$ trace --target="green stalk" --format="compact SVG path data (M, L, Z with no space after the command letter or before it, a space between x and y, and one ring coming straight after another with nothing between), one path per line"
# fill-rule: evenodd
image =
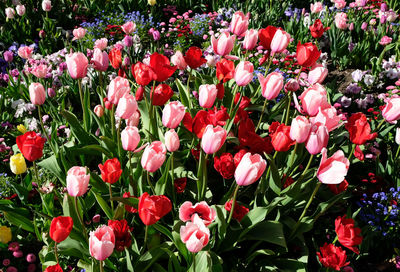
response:
M34 171L38 185L38 187L40 187L39 180L39 178L37 166L35 161L33 161Z
M285 120L285 125L287 125L290 113L291 97L292 99L291 93L289 90L288 95L288 102L286 115Z
M148 171L146 171L147 173L147 180L148 184L150 187L153 193L154 195L155 193L155 189L150 180L150 176Z
M55 156L56 154L56 153L53 145L51 140L44 127L43 120L41 113L41 107L42 106L38 105L38 111L39 119L43 133L49 144Z
M233 197L232 202L230 213L227 221L227 224L229 224L232 218L234 209L235 208L235 204L237 195L239 189L239 185L237 185L235 189Z
M193 252L193 272L197 271L196 270L196 253Z
M115 140L115 105L112 105L111 112L111 125L112 139Z
M176 204L176 194L174 184L174 154L172 151L171 156L171 170L172 186L172 192L174 207Z
M82 218L81 217L80 213L78 209L78 199L75 195L74 200L75 200L74 202L75 210L77 214L79 220L81 224L83 229L82 230L83 233L86 239L88 239L88 237L86 229Z
M57 264L59 263L59 261L57 249L57 242L55 242L54 251L55 256Z
M349 162L350 161L355 150L356 146L356 144L352 144L352 147L351 152L348 157Z
M265 99L261 113L259 120L256 127L255 132L257 132L257 130L258 130L261 123L264 112L268 101L269 100Z
M87 130L88 130L87 126L86 113L86 108L84 104L84 101L82 89L82 79L78 79L78 81L79 93L81 102L83 117L84 128Z
M110 201L112 211L114 214L114 206L112 198L112 192L111 183L109 183L109 187Z
M304 177L306 173L310 166L313 159L314 155L311 155L305 169L304 170L302 174L299 178L297 182L300 182Z
M100 263L100 272L104 272L103 263L103 261L99 261Z
M202 188L201 193L202 191L202 195L201 199L204 199L206 194L207 176L207 163L208 155L207 153L204 159L202 171L203 172L202 179Z
M122 160L121 151L121 142L120 131L122 118L120 118L118 123L117 134L117 140L118 152L118 156L120 161Z
M234 99L239 88L239 87L240 86L236 85L234 90L232 99L229 112L229 117L230 115L232 119L233 117L231 115L233 110L234 100Z

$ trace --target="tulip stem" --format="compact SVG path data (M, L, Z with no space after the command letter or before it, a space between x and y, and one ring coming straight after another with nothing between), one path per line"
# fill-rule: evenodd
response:
M151 182L150 177L149 171L147 171L147 180L148 184L150 187L153 193L154 195L155 193L155 189Z
M156 132L154 131L153 130L153 125L151 124L155 123L156 120L153 120L154 116L153 113L153 100L154 96L155 88L156 81L153 81L153 86L150 92L150 97L149 114L149 129L150 134L154 134Z
M239 85L236 85L234 90L232 99L229 112L229 116L232 118L234 118L230 115L232 114L234 102L237 91L238 93Z
M301 221L305 215L315 196L319 189L322 184L322 183L318 181L318 182L308 201L301 215L295 225L289 237L291 238L295 233L301 222Z
M112 192L111 183L109 183L109 189L110 199L111 209L113 213L114 211L114 206L112 198Z
M375 131L379 131L380 127L384 124L386 120L384 118L378 125L375 130Z
M204 158L203 164L202 167L202 174L203 172L202 178L202 182L201 199L204 199L206 194L207 176L207 166L208 154L206 154ZM204 157L204 152L203 155Z
M100 102L101 106L105 107L104 106L103 91L103 76L102 71L99 71L99 75L100 89L99 93L100 97Z
M57 248L57 242L55 242L54 250L55 258L58 265L59 262Z
M82 89L82 79L78 79L78 81L79 93L82 107L83 121L85 130L88 130L86 116L86 111L85 107L86 108L84 104L84 101Z
M176 204L176 194L174 184L174 154L172 151L171 156L171 170L172 186L172 192L174 207Z
M352 144L352 147L351 152L348 157L349 162L350 161L355 150L356 146L356 144Z
M103 263L104 262L100 260L99 263L100 261L100 272L104 272Z
M35 161L33 161L34 171L36 179L38 186L38 187L40 186L39 181L39 176L37 166Z
M196 270L196 253L193 252L193 272L197 271Z
M268 102L268 101L269 100L265 99L261 113L259 120L256 127L255 131L256 133L259 128L261 124L262 119L266 106Z
M190 98L190 81L192 77L192 71L190 67L189 69L189 73L188 71L189 75L187 81L187 85L186 89L189 102L189 113L192 108L192 102Z
M112 139L115 140L114 137L115 139L114 135L115 137L115 106L116 105L112 104L111 113L111 125Z
M398 156L400 151L400 144L397 149L396 156L395 154L395 158L396 160Z
M310 157L305 169L304 170L302 174L299 178L297 182L300 182L304 177L306 173L310 166L314 156L313 153Z
M117 134L117 138L118 152L119 159L120 161L122 160L121 151L121 145L120 130L122 118L120 118L118 122Z
M148 232L148 225L146 225L145 230L144 245L143 243L142 253L144 252L147 244Z
M44 127L43 120L41 112L41 107L42 106L38 105L38 111L39 119L44 136L49 143L50 147L52 150L54 154L55 156L56 154L56 153L50 138L46 131Z
M236 186L236 187L233 195L231 208L227 222L227 224L229 224L232 218L235 206L236 199L239 188L239 185Z
M136 196L136 187L134 186L132 174L133 165L132 164L132 151L128 151L129 161L129 182L133 190L133 195Z
M79 211L78 206L78 198L76 195L74 198L75 201L74 202L75 210L77 214L79 220L81 224L83 229L82 228L82 232L83 232L86 239L88 239L88 237L86 229L82 218Z
M292 99L291 93L289 90L288 95L288 102L286 115L284 124L287 125L290 113L291 97Z

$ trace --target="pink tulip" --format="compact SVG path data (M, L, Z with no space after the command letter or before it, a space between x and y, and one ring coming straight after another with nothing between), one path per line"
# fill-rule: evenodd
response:
M87 174L87 169L84 167L74 166L68 170L66 179L67 187L68 194L73 197L78 197L84 195L87 191L90 178L90 174Z
M6 18L9 19L13 19L15 15L15 10L13 8L9 7L5 9Z
M310 5L310 9L311 13L317 13L322 11L323 10L323 6L322 2L317 2L315 3Z
M109 257L113 252L115 245L115 237L113 229L108 226L103 225L98 227L95 231L90 232L89 244L90 252L91 256L100 261L103 261Z
M173 129L177 128L183 119L185 115L185 108L183 104L178 101L174 101L164 106L162 117L162 122L165 127Z
M247 186L252 184L260 178L264 172L266 168L266 161L258 154L251 155L249 151L242 158L235 171L234 175L236 182L239 186Z
M107 52L102 52L99 48L95 48L93 52L93 56L91 60L91 62L93 65L94 69L98 70L99 71L106 71L109 65L109 58Z
M136 30L136 24L134 22L130 21L122 25L122 27L121 27L123 31L126 35L128 35L132 33Z
M174 131L176 130L172 129L166 132L164 137L165 139L165 145L168 151L170 152L174 152L179 149L180 145L180 140L178 134Z
M284 86L285 91L288 92L293 92L297 91L300 87L299 82L298 84L298 80L292 78L292 79L289 80Z
M154 172L159 169L164 162L166 158L166 153L167 151L165 146L162 142L158 141L155 141L146 147L143 153L141 160L141 164L143 168L149 172Z
M191 252L196 253L202 250L209 242L210 232L198 215L196 214L193 221L187 222L185 226L181 226L180 231L181 240L186 244L187 249Z
M73 36L74 36L73 40L77 40L81 39L85 36L86 32L86 29L85 29L81 27L78 28L73 30Z
M119 100L116 110L115 115L123 119L129 119L133 114L133 113L137 111L138 107L136 100L134 96L128 93L125 93Z
M347 22L347 14L343 12L342 12L335 14L335 24L337 28L342 29L346 29L348 27Z
M137 147L140 141L140 136L138 128L134 126L127 126L121 133L121 141L123 149L127 151L134 151Z
M298 116L292 120L290 128L290 138L298 143L302 143L306 141L307 140L310 133L311 127L311 125L308 119L304 116Z
M222 56L228 55L232 50L234 46L235 38L235 37L230 35L228 32L223 32L216 40L214 36L212 36L211 41L212 46L215 54Z
M185 201L181 206L179 210L179 217L181 221L185 222L190 221L194 221L196 214L201 219L206 226L210 225L215 219L216 217L216 211L212 208L204 201L197 203L193 206L193 204L189 201Z
M16 11L19 16L23 16L25 14L26 10L25 6L20 4L16 6Z
M317 64L309 71L308 76L308 82L312 85L318 83L322 83L328 74L328 69L323 67L321 64Z
M46 97L46 92L42 84L40 83L31 83L29 86L29 91L31 103L35 105L40 105L44 104Z
M395 141L399 146L400 144L400 128L396 128Z
M349 167L350 163L348 159L344 155L343 151L341 150L336 151L331 157L327 158L327 149L323 147L322 152L322 157L317 173L317 177L319 181L325 184L340 184L344 179L347 174Z
M109 102L115 105L117 105L121 97L130 92L130 88L129 81L123 77L117 76L116 78L111 81L109 85L108 90L107 98Z
M187 68L187 64L181 51L177 50L179 51L174 52L176 53L171 57L171 62L180 70L185 70Z
M241 61L237 66L235 70L234 78L238 86L245 86L250 83L253 78L253 74L254 68L252 63L248 61Z
M249 18L250 14L249 13L245 16L242 11L236 11L232 17L231 23L230 26L230 31L234 34L239 37L241 37L244 35L248 28L249 22Z
M199 90L199 105L204 108L211 108L213 105L217 96L218 90L215 84L207 84L205 85L200 85Z
M28 46L23 46L25 47L20 47L18 50L18 54L21 58L26 59L32 58L31 57L33 51L33 48L32 48Z
M367 29L368 25L366 22L363 22L361 26L361 29L365 31Z
M137 127L139 125L140 117L140 113L138 109L137 111L133 113L131 117L128 119L126 119L126 125L129 126L133 126Z
M346 1L344 0L337 0L333 1L335 2L335 7L338 9L343 9L346 5Z
M225 142L227 135L227 133L225 129L219 126L214 127L211 125L207 125L204 131L201 142L201 146L203 150L206 154L212 154L218 151L222 146Z
M94 48L99 48L97 49L104 50L107 46L108 42L107 38L103 38L96 40L94 46Z
M100 105L96 105L94 109L94 113L95 113L97 117L101 118L104 114L104 107Z
M310 154L315 155L320 153L322 149L326 147L328 143L329 137L328 129L323 124L317 123L312 125L309 136L306 142L306 148Z
M52 5L50 4L52 4L50 0L43 0L42 3L42 9L47 12L51 11L52 7Z
M387 36L383 36L379 42L379 44L384 45L390 44L392 42L392 38L391 38Z
M278 29L275 33L270 45L271 49L271 53L280 53L284 51L287 47L289 43L291 38L289 34L286 32L280 29Z
M47 75L48 67L46 64L41 64L37 66L36 66L32 69L31 73L37 77L38 78L43 78Z
M316 116L315 117L311 117L310 120L313 123L318 123L318 122L326 126L329 132L332 131L340 126L340 122L342 118L342 114L338 115L337 112L336 108L332 106L323 109L320 107Z
M392 123L396 123L400 118L400 97L395 97L397 98L391 98L387 103L382 111L382 115L387 122Z
M327 93L324 87L321 85L317 83L304 91L303 92L300 97L299 97L302 103L302 106L304 110L309 116L313 116L317 115L319 108L319 107L324 108L326 108L330 106L328 102L327 101Z
M66 56L66 62L69 74L74 79L80 79L86 76L87 72L88 62L87 58L83 53L80 52L76 53L70 54Z
M250 29L246 31L245 36L243 42L243 48L247 50L252 50L256 46L258 39L258 31L254 29Z
M261 86L262 92L262 94L266 99L271 100L276 98L279 94L283 87L284 81L283 75L277 72L271 72L265 79L264 76L260 73L258 74L258 78Z

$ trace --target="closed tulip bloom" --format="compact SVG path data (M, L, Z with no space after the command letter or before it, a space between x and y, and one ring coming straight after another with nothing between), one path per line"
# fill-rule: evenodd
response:
M248 50L252 50L256 46L258 39L258 31L254 29L250 29L246 31L245 36L243 41L243 45L242 45L244 49Z
M107 47L108 43L108 39L106 38L102 38L97 40L96 39L94 46L94 48L99 48L97 49L103 50Z
M236 183L240 186L247 186L252 184L260 178L264 172L267 164L265 160L258 154L251 155L248 151L242 158L235 171L234 175Z
M23 46L18 49L18 54L21 58L26 59L32 58L31 57L33 51L33 48L32 48L28 46Z
M111 227L103 225L99 227L94 231L90 231L89 243L89 247L91 256L100 261L104 261L113 253L115 245L115 237L113 229Z
M312 43L307 43L301 44L299 41L297 45L296 56L298 64L304 67L306 67L313 66L319 58L322 52L318 50L317 46Z
M312 125L310 133L308 138L306 142L306 148L310 154L315 155L320 153L322 149L326 147L328 143L329 137L328 129L323 124L317 123Z
M259 72L258 77L261 87L262 91L262 95L267 99L270 100L274 99L278 96L284 85L284 81L283 75L277 72L271 72L265 79L264 76L260 73Z
M306 141L310 133L311 127L311 125L308 119L304 116L298 116L292 120L290 128L290 138L298 143L302 143Z
M59 216L54 218L53 217L50 227L50 237L57 243L59 243L65 240L69 235L72 230L73 226L73 220L71 217L67 216Z
M228 55L232 50L234 46L235 38L235 37L230 35L228 32L224 32L217 39L213 36L212 35L211 42L214 53L218 55L223 56Z
M328 69L324 67L320 64L313 66L312 70L309 71L308 76L308 82L312 85L318 83L322 83L328 74Z
M218 90L215 84L206 84L205 85L201 85L199 88L199 105L204 108L211 108L213 105L217 96Z
M26 10L25 6L20 4L21 5L17 5L16 8L17 13L19 16L23 16L25 14Z
M51 1L49 0L43 0L42 3L42 9L47 12L51 10L52 8Z
M122 173L121 165L117 158L112 158L114 159L109 159L103 164L105 165L99 164L98 166L101 172L101 176L103 181L107 183L113 184L117 182L120 177Z
M181 240L185 243L188 250L193 253L196 253L202 250L209 242L210 232L198 215L197 213L192 221L187 222L185 226L181 226L180 231Z
M322 155L321 161L317 173L317 177L319 181L325 184L340 184L344 179L347 174L349 168L350 162L345 156L342 150L336 151L331 157L327 158L327 149L323 148L321 153Z
M269 130L269 134L271 138L271 143L274 149L277 151L281 152L285 152L289 150L291 146L295 144L295 141L292 140L290 136L290 126L288 126L283 123L282 124L278 122L274 122L270 125Z
M316 116L315 117L311 117L310 120L313 123L318 123L324 124L327 128L329 132L339 127L341 123L340 123L342 116L342 114L338 115L337 112L336 108L332 106L323 109L320 107Z
M77 53L70 54L66 56L66 62L69 74L74 79L80 79L86 76L87 73L88 61L87 57L82 53L81 52L77 52Z
M171 57L171 62L180 70L185 70L187 68L187 64L183 55L181 51L177 50L179 51L174 52L176 53Z
M206 154L212 154L218 151L222 146L225 142L227 135L227 133L225 129L219 126L214 127L211 125L207 125L203 134L201 142L201 146L203 150Z
M28 133L28 131L24 125L23 124L19 124L17 127L17 130L23 134L25 134L27 131Z
M200 47L192 46L186 51L184 58L185 61L190 68L195 69L196 69L208 61L203 57L203 53Z
M230 26L230 31L239 37L245 36L244 35L248 28L249 22L249 18L250 14L249 13L245 16L242 11L236 11L232 17L231 23Z
M158 170L162 165L164 162L166 158L166 154L167 150L164 144L160 141L155 141L146 147L142 155L141 162L142 167L147 171L150 172L154 172Z
M396 123L400 118L400 97L395 97L397 98L391 98L386 104L383 110L382 111L382 115L388 123Z
M162 106L173 96L173 91L171 87L167 84L159 84L155 89L151 88L150 98L153 105ZM154 93L154 97L153 95Z
M74 166L68 170L67 175L66 181L67 183L67 190L69 195L75 197L81 196L87 192L90 178L90 174L87 174L87 170L86 167L84 167Z
M122 29L126 35L128 35L132 33L136 30L136 24L134 22L130 21L128 22L127 22L121 26Z
M133 113L137 111L138 107L136 100L134 96L128 93L125 93L125 95L119 99L115 115L123 119L129 119L133 114Z
M29 131L24 134L16 137L16 142L19 149L26 159L32 162L38 159L43 156L43 152L44 144L46 140L38 135L33 131Z
M17 154L10 157L10 168L13 173L17 175L25 173L27 169L25 160L22 154L20 153Z
M400 128L396 128L395 141L399 146L400 144Z
M165 127L169 128L174 129L179 126L180 122L181 122L185 115L185 108L183 104L178 101L174 101L164 106L162 117L162 122Z
M284 88L286 92L291 92L289 91L293 92L297 91L300 87L299 82L298 84L298 80L292 78L292 79L289 80L284 86Z
M12 238L12 232L10 228L5 226L0 226L0 243L6 244L10 242ZM17 251L17 249L15 250L10 249L12 250L10 251ZM10 245L13 244L12 242ZM19 249L19 244L18 247Z
M254 68L252 63L248 61L241 61L237 66L235 70L234 78L238 86L245 86L250 83L253 78L253 76Z
M101 49L97 48L95 48L93 52L93 56L91 60L91 62L93 65L94 69L98 70L99 71L105 71L108 69L109 63L109 58L107 52L102 52Z
M31 83L29 86L29 91L31 103L35 105L43 105L45 101L46 97L46 92L42 84L40 83Z
M166 132L164 137L165 139L165 145L168 151L170 152L174 152L179 149L180 145L180 140L178 134L174 131L176 130L172 129Z
M327 94L325 88L321 85L317 83L303 92L300 97L299 97L302 103L302 107L305 112L310 116L315 116L318 112L320 107L322 108L326 108L330 106L328 102L327 101Z
M101 118L104 114L104 107L100 105L96 105L94 109L94 113L95 113L97 117Z
M5 9L6 18L9 19L13 19L15 15L15 10L13 8L9 7Z
M280 53L284 51L287 47L289 43L291 38L289 34L286 32L280 29L278 29L275 33L270 45L272 54L273 53Z
M73 36L74 36L73 40L77 40L81 39L85 36L86 32L86 29L85 29L81 27L78 28L73 30Z
M172 208L172 204L170 200L166 196L162 195L150 195L146 192L141 195L139 199L138 210L139 216L143 223L147 226L152 225L159 221L163 217L170 212Z
M129 81L126 79L122 77L118 76L110 82L108 89L108 91L107 98L109 102L115 105L117 105L121 97L130 92L130 88Z
M127 126L121 133L121 140L123 149L127 151L134 151L138 145L140 141L140 136L138 128L134 126Z

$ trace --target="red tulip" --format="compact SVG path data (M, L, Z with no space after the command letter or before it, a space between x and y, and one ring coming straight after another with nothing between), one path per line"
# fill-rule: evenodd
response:
M338 237L339 242L344 246L348 248L357 254L359 254L359 250L356 246L361 244L363 238L361 235L361 229L356 227L355 228L355 223L353 219L351 218L346 218L346 214L342 217L338 217L335 221L335 230Z
M288 151L290 148L290 146L295 144L295 140L294 142L290 137L290 126L286 126L285 124L281 124L278 122L274 122L270 125L269 130L271 137L272 144L275 150L278 151Z
M178 193L179 194L184 192L186 186L187 180L187 178L185 177L183 178L178 178L174 180L174 186L176 193Z
M363 113L359 112L354 114L349 118L347 123L345 124L345 128L348 130L351 142L357 145L361 145L365 144L365 142L375 139L377 137L377 133L371 133L371 130L370 125L367 120L367 118Z
M270 49L271 42L278 28L277 28L273 26L268 26L264 29L260 29L258 33L260 43L266 50L270 50L271 48Z
M129 205L125 204L125 210L130 213L136 213L138 212L137 208L134 207ZM130 192L126 192L123 194L123 198L136 198L137 200L137 197L133 196L130 195Z
M334 245L325 243L323 247L320 247L320 249L321 253L317 251L317 255L319 260L323 266L330 268L332 268L338 271L343 267L349 264L349 262L346 262L347 256L345 250L344 251L341 247L337 247Z
M173 93L172 89L171 88L168 84L159 84L155 89L153 92L153 88L152 87L151 96L151 100L153 105L162 106L172 97ZM153 93L154 93L154 97L153 98Z
M330 27L324 27L320 19L317 19L314 23L314 24L309 27L312 37L316 38L320 38L323 34L326 31L330 29Z
M199 47L193 46L189 48L184 57L185 61L190 68L195 69L207 62L207 61L203 56L202 50Z
M170 63L169 59L165 56L157 53L157 51L150 56L150 65L149 65L153 70L155 72L156 76L155 80L159 82L162 82L168 79L174 73L177 68L176 66L171 66Z
M146 192L142 194L139 200L139 207L138 205L139 216L144 224L148 226L148 225L152 225L159 221L161 218L171 211L172 207L171 201L167 197L163 195L158 195L160 196L155 195L151 196Z
M122 173L121 167L120 163L117 158L112 158L114 159L109 159L103 164L105 165L99 164L98 166L101 172L101 176L104 182L112 184L116 183L120 177Z
M214 167L221 175L224 179L231 179L233 176L235 171L235 167L233 155L229 153L223 153L220 157L216 156L214 158Z
M235 219L240 222L243 218L249 211L249 209L244 206L240 205L239 203L235 202L234 210L232 216ZM231 198L231 200L225 203L224 208L229 214L232 208L232 204L233 200Z
M144 86L148 85L151 81L156 79L156 75L151 67L141 62L138 62L134 65L132 65L131 70L132 74L139 85ZM140 101L137 97L135 98Z
M127 221L123 219L124 220L108 220L108 226L113 230L115 237L115 249L118 251L124 251L125 247L130 247L132 241L130 233L131 229L128 225Z
M118 69L121 66L122 62L122 57L121 52L118 48L114 47L110 52L108 56L111 64L114 69Z
M43 152L44 144L46 140L38 135L33 131L29 131L24 134L17 137L16 140L17 145L19 149L23 155L26 159L32 162L42 157L43 156Z
M223 59L216 63L216 75L218 80L221 81L226 82L233 78L234 76L235 70L235 66L234 62L223 58Z
M313 66L319 58L321 53L322 52L318 50L317 46L310 42L309 43L301 44L299 40L297 47L296 54L296 56L298 64L304 67L306 67Z
M69 235L72 230L73 226L73 221L71 217L67 216L60 216L53 218L53 219L50 226L50 237L57 243L59 243L65 240Z
M62 267L57 263L56 265L49 266L43 271L46 272L63 272Z

